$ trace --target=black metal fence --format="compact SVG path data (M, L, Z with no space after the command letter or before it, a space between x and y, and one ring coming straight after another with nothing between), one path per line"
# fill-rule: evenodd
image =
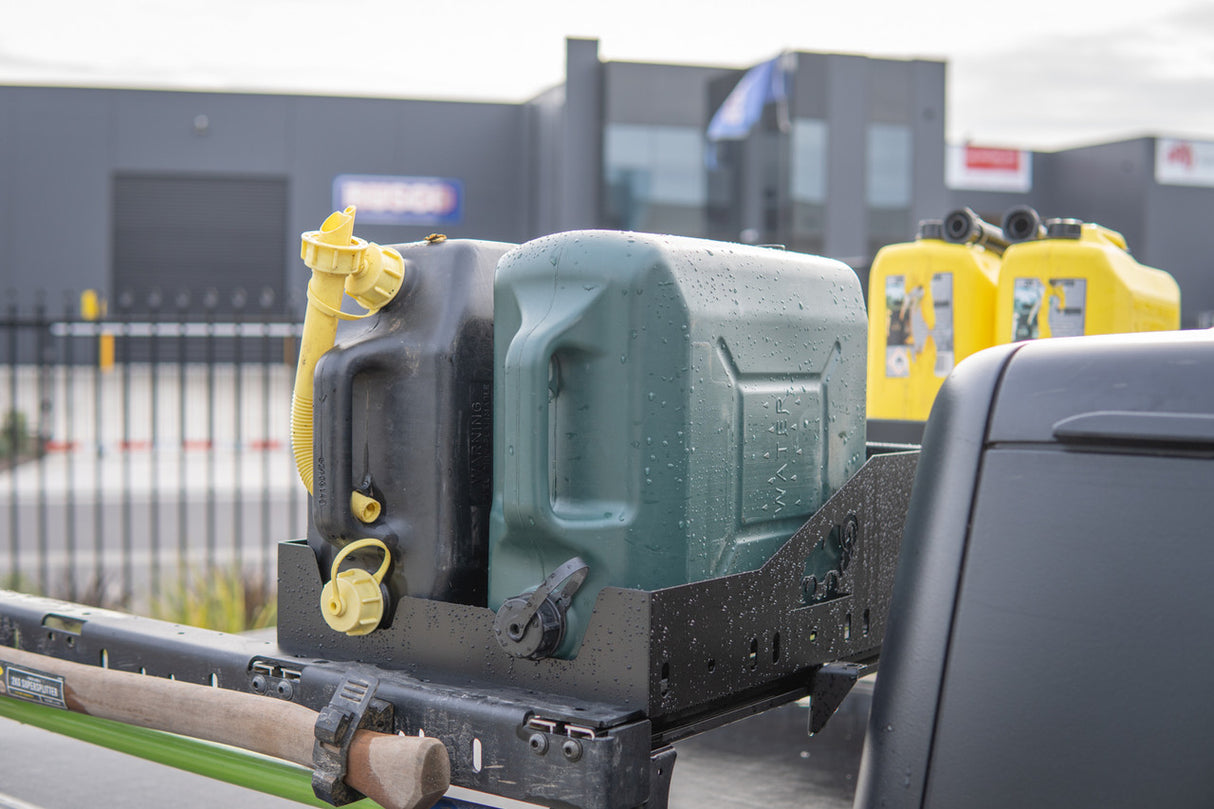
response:
M275 542L303 535L306 496L289 454L289 410L299 326L275 311L268 294L251 301L240 292L220 310L214 298L193 303L183 294L167 305L155 294L140 302L125 295L111 314L83 317L75 295L53 309L43 295L23 308L11 293L0 320L0 554L7 557L0 580L7 588L150 612L167 597L180 597L201 577L228 574L273 590Z

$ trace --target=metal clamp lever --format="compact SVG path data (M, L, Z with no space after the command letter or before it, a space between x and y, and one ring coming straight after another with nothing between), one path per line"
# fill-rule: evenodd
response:
M559 566L531 593L507 599L498 610L494 625L495 634L502 647L512 655L528 659L540 659L551 655L560 645L564 637L566 626L566 615L573 597L590 572L587 563L579 557L574 557Z
M335 806L341 806L361 799L365 796L344 783L350 746L357 730L363 728L390 733L393 729L393 707L389 702L373 698L379 682L377 677L354 672L349 674L335 692L329 704L320 712L314 728L313 771L312 784L315 795L320 799Z

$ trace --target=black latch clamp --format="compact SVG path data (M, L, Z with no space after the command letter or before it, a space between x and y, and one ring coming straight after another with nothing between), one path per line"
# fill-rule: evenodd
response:
M377 677L355 672L348 675L336 691L329 704L320 712L314 728L315 741L313 755L314 767L312 781L313 791L318 798L335 806L341 806L364 798L362 794L348 786L344 781L348 765L348 753L356 731L361 728L391 733L393 729L393 709L391 703L373 698L379 682Z

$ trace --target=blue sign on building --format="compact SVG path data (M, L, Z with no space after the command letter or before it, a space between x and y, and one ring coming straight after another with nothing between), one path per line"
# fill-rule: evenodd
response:
M461 181L449 178L343 174L336 177L333 183L333 207L340 210L352 204L358 208L358 221L365 224L416 225L446 225L460 223L463 212L463 185Z

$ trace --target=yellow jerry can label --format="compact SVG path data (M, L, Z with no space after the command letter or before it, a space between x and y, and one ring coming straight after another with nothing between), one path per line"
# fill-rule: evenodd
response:
M887 275L885 286L887 321L885 340L886 351L885 374L886 378L907 378L911 376L912 367L926 349L929 337L935 349L934 375L941 378L946 377L954 366L952 273L934 273L928 285L912 285L908 291L905 275Z
M934 273L931 283L932 302L934 313L935 325L931 332L936 348L935 376L939 378L947 377L955 365L953 307L953 273Z
M1039 278L1015 278L1013 285L1013 303L1012 334L1008 337L1012 342L1049 337L1082 336L1085 332L1085 321L1087 301L1087 280L1082 278L1057 278L1046 281Z

